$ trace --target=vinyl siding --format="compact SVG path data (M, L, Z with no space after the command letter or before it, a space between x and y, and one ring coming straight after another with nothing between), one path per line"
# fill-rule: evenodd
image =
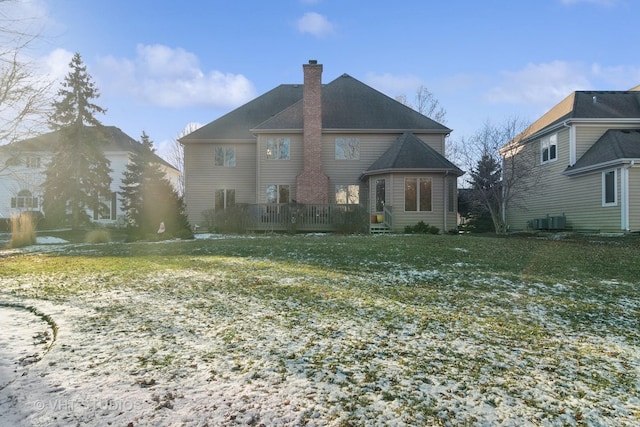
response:
M258 151L257 155L258 161L258 180L257 184L258 192L256 198L258 203L266 203L266 187L271 184L284 185L290 185L290 196L291 200L297 199L296 190L296 180L298 175L302 172L303 166L303 135L299 133L297 134L263 134L258 137ZM290 139L290 160L283 160L267 159L267 142L269 138L280 138L285 137Z
M406 226L411 226L416 225L419 221L423 221L427 224L435 226L439 228L441 232L445 232L444 213L445 206L444 201L445 188L443 175L439 174L393 174L391 181L392 190L391 195L391 202L393 217L393 231L398 232L403 232ZM405 211L405 178L430 178L432 187L432 210L427 212L421 212ZM455 228L455 212L454 215L448 215L448 222L452 220L451 225L447 224L446 228L450 229Z
M203 212L214 207L215 189L235 189L235 197L236 203L255 203L256 173L256 152L255 143L244 143L194 144L185 144L184 149L185 185L185 197L187 214L192 225L203 225ZM214 166L214 150L216 146L234 147L236 151L236 167L231 167Z
M557 161L540 164L540 140L528 144L527 150L538 150L537 158L540 183L535 190L525 192L521 191L518 198L510 203L507 214L507 221L511 231L526 230L527 221L544 217L565 214L567 227L576 230L595 230L611 232L621 230L620 173L617 174L618 206L602 206L602 172L568 177L561 174L569 164L569 128L558 131ZM603 127L576 127L576 145L578 158L607 130Z

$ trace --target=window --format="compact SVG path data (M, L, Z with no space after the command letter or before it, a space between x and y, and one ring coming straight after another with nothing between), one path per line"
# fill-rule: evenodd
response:
M385 202L386 196L386 189L385 191L386 184L385 179L377 179L376 182L376 206L375 208L376 212L383 212L386 201Z
M405 178L405 211L431 211L431 178Z
M541 139L541 163L544 163L556 160L557 158L557 133L552 135Z
M24 208L31 209L37 209L39 205L37 196L33 196L31 192L27 190L22 190L18 192L17 197L11 197L11 208L15 208L24 209Z
M267 150L266 155L268 160L290 160L290 138L269 138L267 141Z
M335 143L335 160L360 160L360 142L358 138L336 138Z
M612 170L610 171L603 172L602 187L602 192L603 196L602 201L603 206L612 206L617 205L617 177L616 170Z
M236 157L235 148L231 147L215 147L214 151L215 153L214 165L217 166L232 167L236 167Z
M266 197L267 203L289 203L290 199L290 185L281 185L271 184L266 186Z
M25 160L25 166L28 168L40 168L40 157L32 156L27 156Z
M215 191L215 201L214 208L216 212L219 211L224 210L231 207L235 205L235 189L219 189Z
M335 185L335 191L336 189L335 196L336 204L359 204L359 192L360 190L359 185Z
M113 192L106 196L100 195L98 199L97 205L93 213L93 219L96 220L102 219L107 220L116 220L117 198L117 192Z

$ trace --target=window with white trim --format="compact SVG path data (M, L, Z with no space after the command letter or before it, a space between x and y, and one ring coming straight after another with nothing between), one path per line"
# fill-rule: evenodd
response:
M335 185L335 196L336 204L359 204L359 195L360 189L359 185Z
M235 189L216 189L215 192L214 208L216 212L219 211L224 210L231 207L235 205Z
M236 155L234 147L214 147L214 166L232 167L236 167Z
M280 138L268 138L267 142L266 157L269 160L290 160L290 138L278 137Z
M360 160L360 142L358 138L348 137L350 138L335 138L335 160Z
M432 211L432 183L430 178L405 178L405 211Z
M617 205L617 170L613 170L602 172L602 206L613 206Z
M549 136L545 137L540 140L541 154L541 163L545 163L557 160L557 133Z
M33 196L29 190L20 190L17 194L17 196L11 198L11 208L15 208L24 209L22 208L31 209L37 209L39 205L39 200L37 196Z

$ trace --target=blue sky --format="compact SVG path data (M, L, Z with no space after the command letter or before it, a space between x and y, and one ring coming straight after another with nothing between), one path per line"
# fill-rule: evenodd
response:
M161 155L189 122L205 124L282 83L302 83L302 64L313 58L324 66L323 81L328 82L346 73L392 97L405 94L410 102L421 84L430 89L446 111L446 125L453 129L452 139L468 138L487 121L498 123L513 116L532 121L576 89L625 90L640 84L640 60L634 52L638 43L637 18L640 14L640 2L633 0L545 0L529 1L495 0L401 1L311 0L157 1L20 0L13 6L36 18L31 25L39 25L44 36L31 53L41 62L43 71L53 78L65 77L72 54L79 51L102 95L96 102L109 111L99 119L105 124L117 126L137 140L143 130L155 141Z

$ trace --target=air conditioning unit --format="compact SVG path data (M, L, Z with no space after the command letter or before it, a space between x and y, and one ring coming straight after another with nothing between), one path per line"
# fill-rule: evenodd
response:
M548 219L548 229L553 230L562 230L566 228L566 217L563 213L563 215L557 216L549 216Z

